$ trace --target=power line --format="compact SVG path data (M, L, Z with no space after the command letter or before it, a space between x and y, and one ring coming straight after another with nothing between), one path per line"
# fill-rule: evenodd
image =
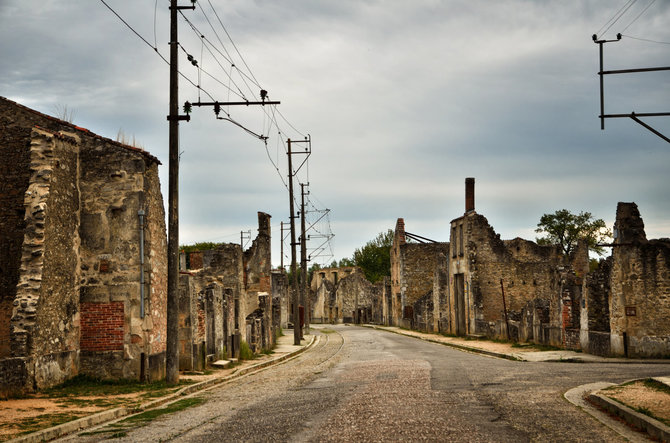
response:
M661 44L670 45L670 42L653 40L652 39L648 39L636 37L624 34L622 34L622 36L636 40L648 42Z
M638 19L654 4L656 0L651 0L649 4L629 23L621 32L622 33L624 32Z
M602 30L602 35L606 34L609 29L630 9L637 0L630 0L616 12L613 17L608 20L595 34L600 36Z
M249 67L246 62L244 58L238 49L227 30L223 24L210 0L208 2L214 13L222 28L228 37L231 43L250 74L253 78L255 82L256 86L261 87L258 81Z
M148 46L153 49L158 56L168 65L170 65L170 63L160 52L157 47L152 45L140 34L124 19L108 4L104 0L100 0L121 22L139 38ZM213 98L209 93L193 82L193 81L180 71L177 71L179 75L193 86L203 91L208 96L213 99Z

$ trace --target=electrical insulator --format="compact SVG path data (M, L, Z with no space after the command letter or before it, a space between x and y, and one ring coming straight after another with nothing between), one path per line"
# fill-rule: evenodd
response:
M186 101L183 106L183 110L185 114L189 115L191 113L192 109L192 105L190 102Z
M221 110L220 105L218 102L215 102L214 107L214 111L217 117L219 116L220 110Z

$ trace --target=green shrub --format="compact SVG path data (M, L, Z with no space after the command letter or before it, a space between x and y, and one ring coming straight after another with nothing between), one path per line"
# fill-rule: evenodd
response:
M240 340L239 360L250 360L254 358L254 354L251 350L249 346L246 342L247 341L242 340L241 342Z

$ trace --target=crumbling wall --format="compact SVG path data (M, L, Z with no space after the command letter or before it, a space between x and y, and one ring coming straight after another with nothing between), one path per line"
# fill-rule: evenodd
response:
M433 295L433 291L431 290L413 304L413 311L412 328L424 332L433 332L433 317L435 313Z
M366 279L360 268L355 268L356 270L340 280L334 289L338 312L342 322L349 323L364 323L369 321L372 316L373 298L380 295L379 290L375 291L375 286Z
M600 260L598 268L588 274L585 281L581 320L581 348L592 355L610 356L610 322L609 307L611 292L610 284L611 280L612 260L611 256L604 260Z
M167 268L163 258L157 255L165 252L165 234L158 231L165 226L157 219L164 214L159 209L157 167L150 168L147 159L124 147L98 139L84 137L85 145L81 152L81 174L82 214L80 230L81 240L81 302L88 312L101 310L108 306L123 305L123 344L116 343L114 349L102 350L82 346L82 372L95 376L147 379L147 358L152 355L162 355L164 351L166 284ZM140 210L146 214L151 227L144 241L145 273L144 300L144 317L141 312L141 301ZM95 329L82 331L82 341L86 343L89 335L100 336L101 332ZM159 368L149 371L155 378L163 371ZM154 363L162 360L154 357ZM157 318L151 316L156 312Z
M670 357L670 264L670 239L647 240L642 219L635 203L618 203L615 227L615 245L612 256L610 311L611 353L615 355L624 355L634 357Z
M164 379L166 368L167 322L167 241L165 219L165 212L158 173L158 162L151 162L147 166L144 176L145 210L145 231L144 235L145 263L145 301L145 314L150 319L146 324L148 336L146 338L148 345L148 371L145 378L149 381Z
M330 322L331 313L330 313L331 307L329 303L331 297L331 293L334 289L334 285L327 279L321 279L321 283L316 290L312 302L312 317L311 321L314 323L325 323Z
M3 159L0 163L0 228L0 359L11 357L10 342L10 325L20 270L24 231L26 226L24 200L31 176L30 163L31 153L29 140L31 129L15 123L11 112L4 107L0 100L0 155Z
M80 198L77 179L79 146L74 138L41 130L33 130L31 134L31 174L30 183L25 193L25 226L20 272L11 322L11 351L13 357L23 357L28 359L28 366L34 388L39 389L59 383L77 373L79 360L78 344L80 323L78 296L79 261L76 252L80 243L77 228L79 222Z
M390 253L390 259L391 267L390 271L391 275L390 281L391 285L391 311L389 314L389 324L394 325L399 325L403 317L403 290L401 270L402 270L402 264L401 247L406 244L404 218L398 218L396 222L393 241Z
M452 332L457 333L483 334L494 338L507 338L507 331L512 340L530 340L561 346L568 344L572 347L579 347L579 303L581 299L581 281L586 269L575 269L575 265L582 266L587 262L588 251L583 245L569 263L555 246L541 246L529 241L518 238L502 242L484 216L472 212L452 222L451 255L451 273L454 277L451 286L451 314ZM538 331L537 322L548 318L544 310L548 304L549 324L543 323ZM458 329L458 308L460 304L460 315L465 315L465 321ZM503 289L505 300L503 304Z
M0 125L11 149L17 149L15 168L24 170L13 178L18 183L11 189L15 204L17 186L25 186L20 179L26 173L37 173L36 190L30 191L30 217L36 229L26 229L25 223L13 226L23 235L24 267L32 275L24 285L17 281L20 291L49 290L49 296L36 304L29 301L17 302L13 339L18 354L31 347L37 349L36 366L44 359L45 374L34 373L39 388L41 378L52 380L59 378L53 352L77 354L58 363L65 373L72 374L78 371L98 376L143 377L139 368L146 368L145 357L150 354L147 331L164 338L161 329L153 330L151 318L138 322L139 288L139 230L136 211L143 208L153 220L148 223L153 233L147 242L156 259L145 268L149 276L160 282L165 272L153 263L163 261L161 248L155 249L154 241L165 243L164 218L157 172L158 160L143 151L96 135L87 130L27 108L0 97ZM118 323L119 304L123 304L123 344L119 349L117 328L110 326L110 339L101 347L112 348L98 361L87 361L108 333L106 327L94 327L99 312L111 311ZM0 245L5 244L12 266L8 266L8 278L16 278L15 247L19 237L15 234L9 239L0 238ZM146 290L156 296L151 303L155 313L163 310L164 291L148 282ZM0 299L0 355L7 310L3 309ZM29 149L31 130L33 141L30 167L21 163ZM31 335L29 323L34 319L36 334ZM61 300L55 294L68 294L69 302ZM86 303L106 303L106 306L91 306ZM25 260L28 248L32 259Z
M249 344L256 343L269 348L274 339L274 329L272 322L271 300L268 296L271 292L271 215L258 211L258 233L251 246L243 255L244 269L244 280L245 296L242 300L242 309L246 320L252 321L250 316L253 312L253 322L261 322L258 326L246 327L247 332L244 338ZM258 337L259 333L263 337Z
M279 311L279 319L274 323L283 328L288 328L288 321L289 315L288 308L290 303L288 296L288 281L286 273L281 270L276 271L272 271L272 288L273 306L277 306Z
M391 252L391 291L393 295L391 299L392 323L407 327L411 327L418 314L414 313L415 303L430 291L434 291L435 300L431 301L432 309L430 330L437 330L436 324L441 316L439 298L446 295L446 286L435 285L436 269L446 267L446 257L449 251L449 244L441 242L437 243L410 243L406 242L404 221L402 218L397 220ZM432 311L438 309L433 316Z

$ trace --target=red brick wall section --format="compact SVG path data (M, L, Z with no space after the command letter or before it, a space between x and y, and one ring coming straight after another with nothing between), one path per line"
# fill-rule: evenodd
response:
M124 302L111 302L109 303L81 303L81 337L80 346L82 351L102 351L123 350L124 340Z

